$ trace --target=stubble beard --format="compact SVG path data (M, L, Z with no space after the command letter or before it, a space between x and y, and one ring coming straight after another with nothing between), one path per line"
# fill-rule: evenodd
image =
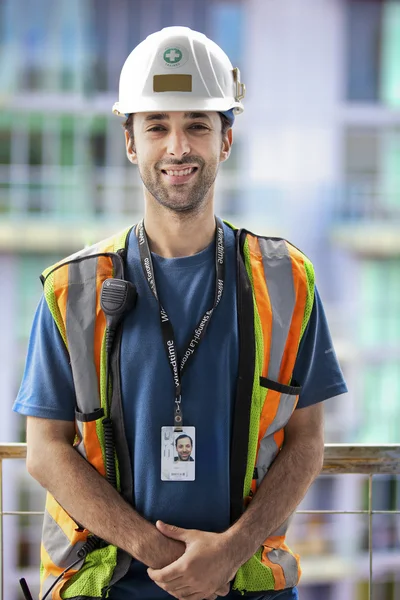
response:
M139 166L139 173L145 187L160 205L175 213L185 214L191 214L200 212L203 206L207 201L208 194L217 176L219 163L216 159L207 164L200 156L186 157L183 160L166 163L165 161L156 163L154 167ZM188 182L188 184L179 184L173 185L163 182L163 174L160 169L168 168L173 169L173 166L181 166L187 164L196 165L198 169L194 176L196 178L194 182Z

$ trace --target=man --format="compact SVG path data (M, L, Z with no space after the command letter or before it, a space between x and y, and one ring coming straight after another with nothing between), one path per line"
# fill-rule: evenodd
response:
M50 267L43 273L44 295L34 320L25 374L14 409L27 416L28 470L48 491L43 531L41 598L110 598L114 600L175 598L197 600L249 593L254 599L297 599L298 559L284 544L289 518L319 472L323 461L323 400L347 391L334 352L310 261L288 242L236 230L214 217L214 187L219 165L230 156L234 116L243 110L244 85L222 49L201 34L178 26L149 36L129 55L121 74L119 101L113 111L126 117L125 136L128 159L139 168L145 200L144 222ZM196 434L196 459L189 479L185 467L177 480L162 480L162 466L177 432L190 433Z
M193 462L194 460L191 456L193 445L192 439L189 435L181 434L176 438L175 443L176 449L178 456L173 460L178 461L182 461L186 462L188 461Z

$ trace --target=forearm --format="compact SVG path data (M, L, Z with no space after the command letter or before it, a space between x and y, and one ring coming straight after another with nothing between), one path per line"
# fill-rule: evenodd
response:
M124 550L148 566L155 568L161 568L177 558L185 551L182 543L166 539L156 528L129 505L111 485L86 461L78 453L73 447L63 442L53 441L46 450L46 455L41 457L41 464L30 471L37 481L51 493L72 518L96 535Z
M295 510L311 484L321 471L323 459L323 443L311 440L300 443L290 443L284 446L267 473L247 509L236 523L231 526L225 533L230 547L235 549L235 562L240 566L250 558L259 548L266 539L283 524Z

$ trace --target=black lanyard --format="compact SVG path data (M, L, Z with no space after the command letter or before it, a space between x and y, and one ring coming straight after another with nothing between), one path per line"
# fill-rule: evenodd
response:
M175 402L174 427L181 428L183 424L181 402L181 379L189 361L193 356L205 334L213 313L222 298L225 276L225 249L224 232L222 222L216 217L216 242L215 263L216 279L214 303L211 309L207 310L199 322L192 335L186 350L179 363L173 327L166 312L162 306L158 297L152 260L147 237L142 219L138 226L138 238L140 257L144 274L150 289L159 304L161 329L165 348L172 374L175 387Z

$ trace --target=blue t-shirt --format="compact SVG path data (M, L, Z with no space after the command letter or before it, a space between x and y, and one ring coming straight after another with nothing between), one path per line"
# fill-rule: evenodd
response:
M196 427L196 476L193 482L161 481L161 426L173 425L174 385L162 338L158 305L144 277L139 256L137 239L133 231L130 236L127 257L126 278L135 284L139 296L135 309L125 317L121 347L121 386L126 434L133 466L135 507L145 518L154 523L158 519L181 527L220 532L229 527L230 509L229 460L232 416L234 405L238 365L238 338L236 292L236 257L234 232L224 224L226 247L226 281L221 301L213 315L205 336L185 372L182 381L182 406L185 424ZM14 410L24 415L74 421L75 399L73 381L66 349L46 303L42 297L34 319L29 345L25 372ZM178 349L182 353L200 319L213 304L215 285L215 242L194 256L168 259L152 254L158 294L173 326ZM316 290L313 310L299 349L293 377L303 388L297 407L302 408L347 391L335 354L319 295ZM128 575L112 589L111 600L122 600L127 597L150 600L170 597L148 578L145 566L134 559ZM279 599L290 600L296 596L285 595Z

